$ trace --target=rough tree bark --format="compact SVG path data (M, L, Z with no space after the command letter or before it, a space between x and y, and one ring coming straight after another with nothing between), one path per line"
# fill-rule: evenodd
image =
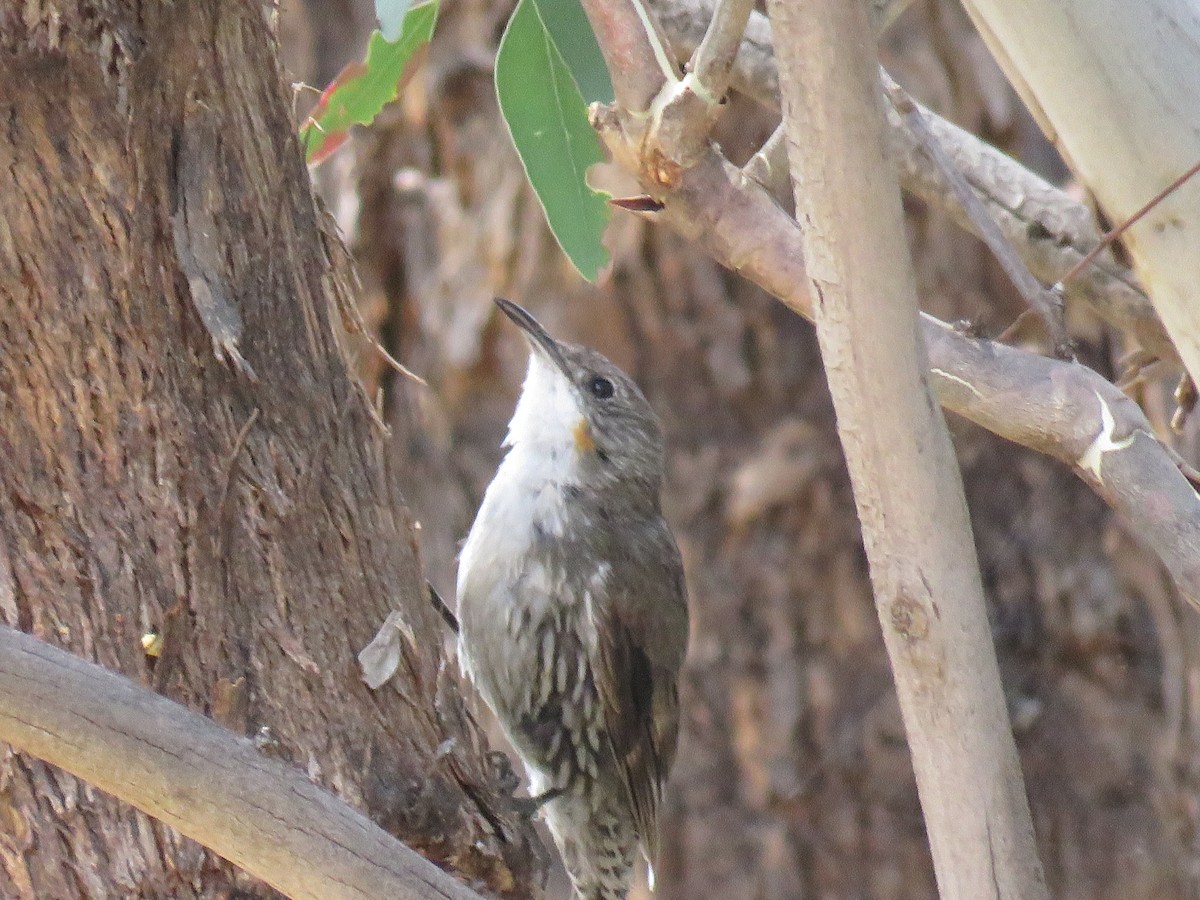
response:
M541 856L497 789L496 773L445 665L442 624L426 603L416 532L397 488L396 458L367 398L347 370L350 357L338 312L350 301L341 248L312 199L277 58L271 18L260 5L221 0L174 5L115 0L59 5L3 0L0 17L0 454L0 612L5 622L126 675L258 742L262 752L290 761L426 855L500 894L527 897L540 881ZM9 751L0 763L0 896L21 898L259 896L272 893L177 833L35 758ZM355 656L392 609L401 609L411 634L395 684L373 694L360 680ZM163 639L157 658L143 653L142 636L154 631Z
M117 674L17 630L0 625L0 735L14 747L62 769L171 826L294 900L480 900L480 895L441 870L312 781L304 771L263 754L254 741L237 736L211 720Z

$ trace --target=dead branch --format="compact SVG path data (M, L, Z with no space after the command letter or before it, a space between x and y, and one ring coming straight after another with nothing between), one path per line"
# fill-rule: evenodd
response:
M1081 365L1049 359L961 334L929 316L920 320L933 376L931 384L941 404L995 433L1066 462L1129 522L1134 532L1163 560L1184 597L1200 608L1200 499L1157 438L1141 410L1093 371ZM624 91L634 96L654 95L668 83L660 68L619 69L617 60L610 57L619 105L594 110L593 122L618 162L638 178L642 186L663 209L643 214L703 246L713 257L761 287L810 320L812 308L800 234L795 221L763 189L710 145L685 164L651 127L647 117L628 114L620 104ZM641 21L631 2L584 1L589 18L600 12L615 22L624 14L627 29ZM642 52L654 58L652 44L642 31ZM624 32L623 42L636 42L634 35Z
M1054 284L1100 242L1090 209L993 147L917 103L918 110L943 149L978 194L989 213L1032 273L1044 284ZM1178 363L1179 356L1148 299L1130 270L1104 259L1084 271L1065 288L1066 302L1084 302L1113 327L1129 334L1162 359ZM962 227L977 234L975 223L966 215L943 176L925 160L920 144L907 129L898 113L889 115L892 156L900 170L901 187L945 212ZM731 76L733 88L770 108L779 110L778 73L773 54L770 25L764 15L752 13ZM698 45L712 16L713 0L645 0L677 55L686 58ZM772 164L786 171L786 162ZM787 154L781 144L776 152Z
M0 740L69 772L177 829L290 897L316 900L382 898L401 900L480 900L479 896L293 768L261 754L250 741L237 737L208 719L114 673L18 631L0 625Z

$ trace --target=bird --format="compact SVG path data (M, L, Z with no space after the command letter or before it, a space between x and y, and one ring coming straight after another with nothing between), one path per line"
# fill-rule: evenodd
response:
M675 757L679 725L678 681L688 642L687 594L680 552L660 506L665 451L661 423L635 382L598 351L554 339L527 310L499 297L498 308L522 331L531 349L527 373L504 441L505 453L460 552L457 579L458 654L462 670L495 715L527 771L532 801L547 823L578 900L621 900L628 895L639 846L653 869L658 849L657 818L665 783Z

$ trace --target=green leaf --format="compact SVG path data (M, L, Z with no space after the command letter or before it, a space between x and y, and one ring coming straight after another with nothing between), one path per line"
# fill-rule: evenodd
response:
M551 229L565 253L584 278L593 282L610 257L601 240L611 214L607 195L591 189L585 180L589 167L605 160L599 139L589 123L586 102L542 17L537 0L519 0L502 38L496 60L496 85L500 108L529 179L541 203Z
M429 0L409 9L405 15L398 39L389 42L380 31L372 32L365 61L348 65L325 90L314 110L301 127L300 136L308 164L315 165L327 158L347 140L351 126L369 124L386 105L394 100L414 70L413 59L431 40L438 13L438 0Z
M614 97L610 74L589 22L579 0L536 0L541 18L573 76L585 101L611 103Z
M375 11L380 30L385 40L391 42L397 40L402 32L405 17L411 5L411 0L375 0Z

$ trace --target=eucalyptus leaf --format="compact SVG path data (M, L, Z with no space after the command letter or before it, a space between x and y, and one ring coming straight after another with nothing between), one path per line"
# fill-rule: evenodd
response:
M414 59L431 39L438 16L438 0L429 0L409 8L404 16L398 39L390 41L378 30L371 34L365 61L348 64L323 93L318 103L299 130L308 163L314 166L325 159L348 140L351 126L370 124L382 109L396 98L415 68Z
M496 60L496 85L500 108L529 179L541 203L551 229L565 253L584 278L593 282L610 257L601 240L611 215L607 194L595 191L586 183L589 167L605 160L599 139L589 122L586 102L540 10L563 0L519 0L502 37Z
M586 103L598 102L611 103L614 97L610 74L589 22L579 0L536 0L538 10L545 25L574 78Z

